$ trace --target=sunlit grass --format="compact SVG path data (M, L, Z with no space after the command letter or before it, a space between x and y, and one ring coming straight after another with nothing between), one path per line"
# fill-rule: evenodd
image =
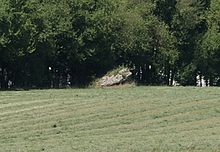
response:
M33 151L64 152L82 151L83 152L103 152L107 151L112 152L178 151L203 151L205 152L220 151L220 88L167 87L130 87L126 88L88 89L47 90L16 91L6 92L0 92L0 152L29 152Z

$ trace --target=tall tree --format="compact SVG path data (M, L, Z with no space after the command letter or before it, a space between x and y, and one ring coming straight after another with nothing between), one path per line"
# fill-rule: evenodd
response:
M133 4L128 3L128 7L124 8L129 10L123 11L122 15L124 19L124 24L122 28L119 42L120 46L119 48L123 50L122 53L125 58L127 64L134 68L134 74L137 81L146 84L152 84L167 83L168 76L166 72L168 65L173 65L178 56L177 52L175 48L175 39L169 31L167 26L162 22L160 22L154 14L155 7L154 3L144 1L137 3L138 2L131 3Z
M174 16L172 24L172 28L171 28L174 34L177 39L179 53L180 55L179 60L177 65L178 67L178 71L179 75L178 79L181 84L184 85L196 85L197 68L194 61L195 57L195 53L197 46L197 42L200 38L206 31L207 27L206 25L206 21L203 19L202 15L205 11L206 10L208 5L208 1L198 0L193 1L189 0L179 0L178 2L177 0L176 10L177 10L175 15Z
M204 17L206 18L208 26L208 30L201 39L198 44L197 58L197 62L201 75L205 77L207 83L210 82L210 85L220 85L219 77L220 75L220 70L219 66L220 62L220 4L219 6L220 2L219 0L212 0L210 8L207 12Z

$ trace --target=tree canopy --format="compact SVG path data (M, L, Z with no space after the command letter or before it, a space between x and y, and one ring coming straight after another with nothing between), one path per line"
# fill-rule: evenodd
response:
M137 83L149 85L172 85L174 80L181 85L198 85L197 77L204 78L209 85L220 85L220 0L214 0L118 0L20 0L1 0L0 5L0 88L5 89L12 87L49 87L82 86L87 85L95 79L101 76L111 69L121 65L127 66L131 68L133 72L133 77Z

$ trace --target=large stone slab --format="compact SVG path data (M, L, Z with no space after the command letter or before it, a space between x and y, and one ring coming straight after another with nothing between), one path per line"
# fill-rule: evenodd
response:
M125 81L129 81L128 80L132 74L128 68L125 68L121 70L117 73L118 74L106 76L102 77L100 81L98 82L100 86L112 86L121 84L127 82Z

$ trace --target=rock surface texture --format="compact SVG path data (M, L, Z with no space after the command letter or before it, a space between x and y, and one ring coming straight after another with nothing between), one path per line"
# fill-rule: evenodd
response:
M116 73L117 74L102 77L100 81L97 83L101 86L112 86L122 84L129 80L129 78L130 78L132 74L128 68L125 68L123 69Z

